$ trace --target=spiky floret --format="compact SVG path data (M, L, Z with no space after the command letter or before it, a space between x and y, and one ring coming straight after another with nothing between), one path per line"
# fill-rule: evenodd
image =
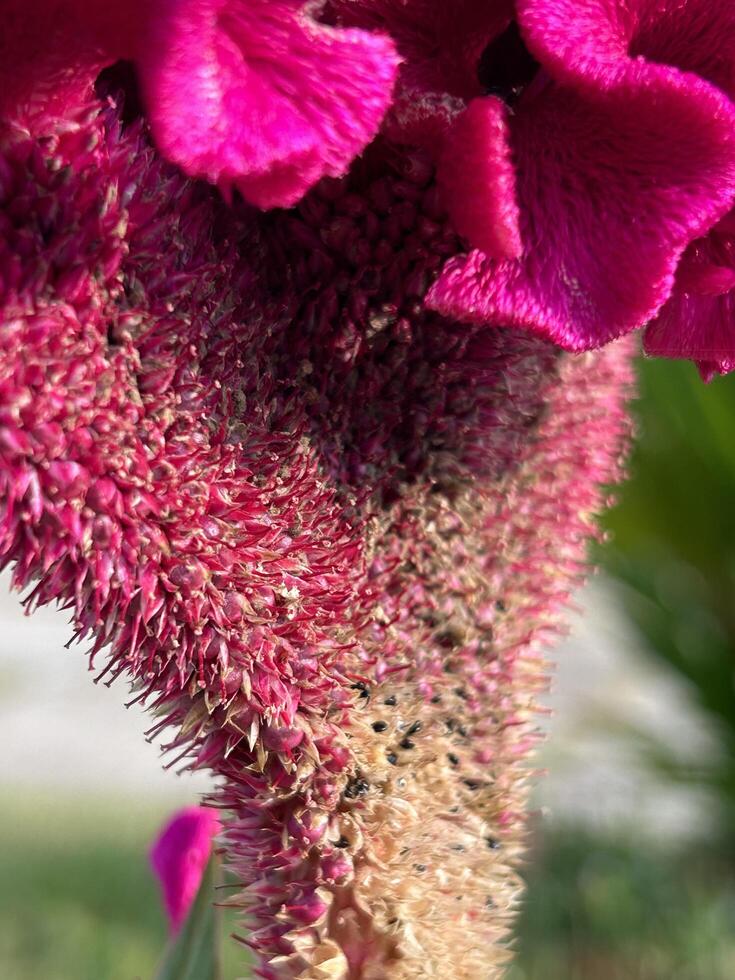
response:
M584 553L604 484L616 478L625 437L630 348L622 344L574 359L523 333L455 324L426 309L422 301L434 271L461 248L445 223L428 160L380 141L344 180L324 182L294 211L264 216L240 205L229 210L211 189L186 180L157 157L138 123L122 132L114 109L91 106L79 122L38 141L18 133L6 139L0 164L0 554L19 588L33 583L29 606L56 601L71 610L77 638L92 643L92 661L105 652L107 679L126 674L160 717L151 734L174 728L170 749L222 777L216 800L226 813L226 840L261 977L499 977L519 886L516 870L522 839L526 755L534 743L533 697L545 681L541 646L558 629L560 608L585 571Z

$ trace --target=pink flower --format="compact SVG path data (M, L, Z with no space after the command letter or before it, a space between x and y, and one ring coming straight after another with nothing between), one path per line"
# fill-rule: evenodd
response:
M387 37L358 30L338 30L314 22L304 0L136 0L106 5L95 0L9 0L3 13L7 43L0 51L5 56L0 78L5 88L0 105L12 106L16 120L32 125L52 116L58 105L68 116L71 105L87 97L101 68L122 57L136 62L153 133L161 152L189 174L218 184L226 193L236 187L247 200L262 207L293 205L320 177L342 175L353 158L374 135L389 104L397 65L394 47Z
M336 30L313 22L301 0L162 0L153 4L150 27L140 50L139 63L153 131L162 152L188 172L226 187L235 186L247 200L262 207L291 206L322 176L340 176L373 135L389 104L397 63L393 46L386 37L357 30Z
M735 369L735 211L731 211L703 238L692 243L684 254L678 268L673 294L644 332L644 347L648 353L660 356L692 358L696 362L704 379L709 380L716 374L724 374Z
M729 0L644 0L580 3L576 0L518 0L514 7L504 1L435 6L423 0L367 0L363 5L337 0L336 6L345 20L392 32L408 62L401 74L401 89L443 124L433 130L440 167L439 181L455 227L475 249L448 262L428 296L431 307L464 321L523 327L572 351L591 349L645 324L670 297L681 253L731 208L735 194L735 107L731 101L735 74L735 13ZM657 353L732 358L735 353L735 327L726 305L703 302L701 322L689 298L675 325L673 311L663 312L660 326L649 331L647 347ZM403 112L404 123L414 125L415 112Z
M166 823L152 847L150 856L151 864L161 883L163 898L172 933L178 932L185 920L199 889L212 849L212 840L220 831L219 818L210 807L192 806L178 812Z
M533 700L545 683L542 647L563 628L563 607L587 571L585 549L627 443L631 345L625 342L573 359L540 336L441 316L425 300L444 263L460 261L464 248L444 213L431 144L455 110L436 126L435 99L411 116L400 93L384 129L342 179L324 178L293 208L264 214L233 195L232 203L161 156L186 145L185 114L167 83L197 57L177 19L192 5L155 9L170 24L181 56L158 77L139 59L146 116L125 73L105 69L89 87L105 51L93 16L71 31L62 2L59 30L4 95L0 146L0 564L12 566L15 586L30 588L27 605L60 602L108 682L124 674L157 716L151 738L166 732L173 759L217 774L225 857L241 884L246 934L262 978L501 976L512 913L517 904L528 754L538 739ZM300 50L302 28L316 31L315 49L322 60L324 35L288 4L247 5ZM331 148L329 109L314 98L303 57L293 78L303 82L303 110ZM247 37L230 27L226 64L241 71L256 40L254 23ZM309 153L284 165L289 193L311 170ZM197 178L230 179L234 171L190 164ZM342 24L328 24L328 38L364 37ZM208 152L210 133L197 131L193 153ZM13 29L31 33L19 3ZM248 142L233 128L235 158ZM58 43L68 41L68 72Z

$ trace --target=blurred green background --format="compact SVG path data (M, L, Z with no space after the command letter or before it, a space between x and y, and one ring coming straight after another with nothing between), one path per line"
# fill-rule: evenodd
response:
M706 387L689 364L642 360L637 439L630 477L606 523L612 534L597 556L605 571L602 592L636 637L636 654L651 672L642 683L653 703L674 685L680 694L670 704L668 734L663 734L624 692L611 698L596 674L587 689L590 709L567 740L573 747L590 734L604 746L623 746L649 791L645 818L630 795L623 801L623 819L576 820L586 802L562 781L547 800L542 789L533 823L527 872L528 894L518 931L518 958L509 980L732 980L735 976L735 461L735 378L719 379ZM7 980L150 980L167 934L156 888L147 865L147 848L159 825L173 807L168 799L117 787L111 771L107 796L89 792L3 790L0 804L0 977ZM673 786L690 793L697 803L682 833L669 833L664 802ZM692 726L706 728L705 750L690 753ZM237 977L237 950L229 948L225 968L226 980ZM552 738L546 763L555 775L558 746ZM596 621L588 615L586 644L594 646ZM612 663L610 677L628 670L625 660ZM680 704L686 705L687 722L677 723Z

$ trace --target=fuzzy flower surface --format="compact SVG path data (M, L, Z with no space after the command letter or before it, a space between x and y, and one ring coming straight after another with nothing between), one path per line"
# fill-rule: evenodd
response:
M215 772L225 858L240 884L243 934L264 980L361 980L502 977L518 897L529 754L538 740L534 700L545 684L544 648L563 627L565 602L587 572L585 551L626 447L633 347L629 337L599 345L657 315L656 331L690 287L684 265L715 247L723 268L734 179L730 98L675 34L664 1L618 25L627 41L605 47L599 20L618 5L546 3L434 3L429 0L342 0L321 4L281 0L191 0L104 5L85 0L11 0L3 6L0 60L0 559L34 605L61 603L105 680L123 676L156 716L150 736L165 737L172 761ZM696 39L725 7L703 9Z

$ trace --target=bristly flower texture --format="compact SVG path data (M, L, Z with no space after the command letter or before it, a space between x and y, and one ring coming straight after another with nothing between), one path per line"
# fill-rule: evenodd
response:
M706 375L734 366L735 8L728 0L456 0L151 0L113 5L81 0L5 0L0 43L0 557L34 604L60 602L107 680L124 675L157 715L153 736L169 731L173 756L217 774L225 856L240 885L244 940L255 952L258 975L269 979L500 978L517 900L528 755L537 740L533 703L544 682L543 646L560 630L565 600L586 572L585 548L625 447L632 344L620 336L643 326L649 350L696 359Z

